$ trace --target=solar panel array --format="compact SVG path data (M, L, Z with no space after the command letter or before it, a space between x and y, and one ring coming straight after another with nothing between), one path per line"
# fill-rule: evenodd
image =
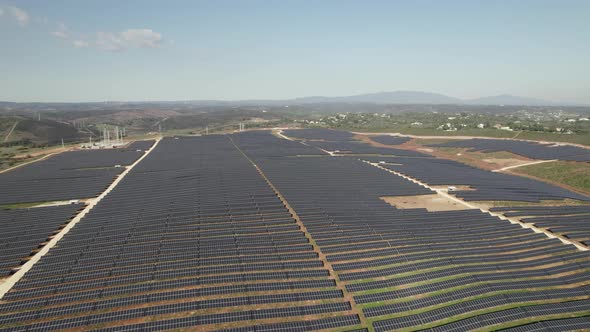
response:
M266 157L259 154L253 159L293 208L320 249L369 321L378 332L406 328L416 329L428 327L439 330L466 330L483 327L489 329L498 323L511 322L516 325L527 323L539 313L551 311L563 315L575 313L588 314L587 301L571 301L587 299L590 292L590 254L528 230L476 210L429 212L423 209L399 210L382 201L379 197L432 193L427 189L353 158L339 157L308 158ZM505 311L506 307L515 308L514 313ZM549 300L556 304L537 304ZM248 155L248 146L242 150ZM415 159L423 163L426 158ZM590 328L587 321L583 327Z
M532 179L518 176L488 171L450 160L433 158L411 158L369 157L364 159L373 162L385 161L380 166L399 172L433 186L444 185L465 185L477 190L462 190L454 191L453 194L467 201L514 201L537 202L541 200L561 200L565 198L588 201L589 197L556 186Z
M351 155L358 154L381 155L390 155L414 157L429 157L429 155L414 151L384 147L378 147L353 139L353 133L328 129L304 129L300 130L288 130L284 131L285 135L305 140L306 144L317 147L324 150L341 154Z
M520 217L521 222L531 223L538 227L547 229L552 232L580 242L586 245L590 245L590 206L581 205L583 206L524 206L502 207L492 208L490 211L501 212L508 217Z
M9 275L12 269L18 266L27 257L31 255L33 250L37 248L51 236L52 234L65 226L73 216L80 209L80 205L76 204L68 205L29 209L0 210L0 256L0 278Z
M590 329L590 254L476 210L429 212L425 209L398 209L384 202L380 197L430 194L434 192L351 156L333 157L307 145L278 138L267 132L252 132L223 136L166 138L146 157L8 292L0 303L0 331L102 330L111 331L182 330L189 329L231 331L300 331L327 330L367 332L365 322L378 331L407 329L451 330L492 329L502 325L523 329ZM294 217L247 157L251 158L298 215ZM434 158L387 158L396 161L430 163ZM326 135L323 130L305 135ZM554 215L567 212L552 208ZM330 134L344 138L342 131ZM336 274L329 272L326 261ZM574 208L582 215L584 208Z
M569 331L582 330L586 329L590 323L590 318L586 317L573 317L575 318L550 319L537 322L512 328L502 329L502 331L511 332L539 332L562 331Z
M64 152L34 163L17 168L9 172L0 174L0 184L3 188L0 192L0 205L88 198L97 196L109 186L117 175L123 172L124 168L115 168L116 165L130 165L145 152L139 152L132 148L122 149L86 150ZM136 145L143 149L149 148L155 141L145 141Z
M143 150L141 151L148 150L155 142L155 140L139 140L141 141L136 141L132 142L122 149L127 150L134 151L139 150Z
M309 128L307 129L284 130L283 133L287 136L301 139L312 140L340 141L352 140L354 135L350 132L346 131L329 129L317 128Z
M524 306L481 315L463 319L447 324L428 329L428 331L464 331L467 329L475 329L504 323L519 319L521 320L555 314L568 314L576 312L590 311L590 300L579 300L577 301L572 301L530 306ZM556 320L552 321L557 323L552 331L566 331L580 328L586 330L590 325L590 319L587 317L581 317L574 326L570 324L560 326ZM380 331L380 328L375 329Z
M371 140L382 144L389 145L399 145L407 142L411 140L411 138L407 137L396 136L386 135L374 135L369 137Z
M506 151L533 159L548 160L558 159L558 160L581 161L586 162L590 161L590 149L566 145L558 145L558 146L526 141L489 139L470 139L466 140L456 140L444 143L429 145L433 147L443 147L468 148L472 151L493 152L502 151Z
M231 135L232 139L242 147L248 150L250 156L255 157L259 156L272 157L289 156L293 157L298 156L309 156L328 155L315 147L304 145L299 142L286 140L272 135L265 131L252 131L250 132L244 132L237 135Z
M213 136L165 139L102 200L6 294L0 306L0 331L44 331L70 329L99 329L103 331L137 331L192 328L198 326L207 330L242 327L249 331L273 330L276 322L282 322L284 328L294 324L293 330L303 330L307 327L327 328L358 325L359 321L306 236L288 210L253 166L235 147L227 136Z

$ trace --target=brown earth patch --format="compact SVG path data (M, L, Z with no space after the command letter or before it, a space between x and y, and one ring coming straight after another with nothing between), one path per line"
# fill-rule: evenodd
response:
M409 209L424 208L431 212L436 211L464 210L469 208L468 207L436 194L431 194L429 195L401 196L391 196L379 197L384 201L393 206L400 209Z
M445 185L443 186L431 186L431 188L437 189L448 190L449 187L453 187L458 191L473 191L478 190L468 185ZM452 191L448 192L451 194L454 192Z
M521 165L528 163L529 162L521 159L511 158L486 158L488 159L483 159L483 161L488 163L497 165L502 168L505 167Z

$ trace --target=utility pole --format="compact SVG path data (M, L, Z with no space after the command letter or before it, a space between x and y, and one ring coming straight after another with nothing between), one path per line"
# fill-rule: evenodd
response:
M65 148L65 146L63 138L61 138L62 148Z
M39 111L38 114L38 121L41 121L41 116Z
M206 135L210 134L209 133L209 129L207 125L206 127Z
M161 131L161 123L158 124L158 129L161 134L162 129Z

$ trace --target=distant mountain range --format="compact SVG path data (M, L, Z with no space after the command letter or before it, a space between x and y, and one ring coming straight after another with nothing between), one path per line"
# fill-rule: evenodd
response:
M588 106L574 103L560 103L546 100L510 95L506 94L502 95L484 97L473 99L462 99L436 93L417 91L392 91L390 92L383 92L336 97L314 96L282 100L238 100L232 101L210 100L172 101L150 101L142 102L138 101L120 102L106 102L111 105L140 104L144 105L149 104L154 105L175 103L189 105L284 105L307 104L330 103L361 103L384 104L451 104L474 105L503 105L544 106L555 106L559 105L568 106ZM21 104L37 105L42 104L65 105L63 104L74 105L105 104L101 102L94 103L20 103ZM0 107L9 107L18 103L4 102L0 101Z
M557 105L557 103L550 101L510 95L502 95L485 97L474 99L461 99L441 94L417 91L395 91L391 92L383 92L340 97L311 97L297 98L290 101L304 103L337 102L357 103L359 102L366 103L389 104L461 104L484 105L519 105L542 106Z

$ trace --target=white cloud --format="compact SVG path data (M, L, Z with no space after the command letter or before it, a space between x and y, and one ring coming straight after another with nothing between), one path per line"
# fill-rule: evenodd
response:
M97 34L96 45L99 49L109 51L121 51L133 47L158 48L162 40L162 35L150 29L129 29L124 31L115 33L109 32L98 32Z
M95 44L98 49L115 52L118 51L122 51L132 47L151 48L159 48L163 39L161 34L149 29L128 29L120 32L97 32Z
M25 11L20 8L12 6L7 6L9 7L6 7L7 12L14 18L17 20L18 24L22 26L26 26L29 23L30 19L29 14Z
M79 33L70 30L64 23L60 22L53 23L46 18L34 18L34 22L51 25L56 24L55 28L49 31L51 35L57 38L62 39L76 48L87 48L92 47L100 50L113 52L122 51L133 48L159 48L165 42L161 33L156 32L151 29L144 28L138 29L129 29L117 32L98 32L93 35ZM31 18L25 10L14 6L4 6L0 4L0 17L4 16L13 18L21 26L26 26L31 22Z
M51 32L52 35L58 38L65 39L69 37L69 32L67 28L64 23L59 23L57 29Z
M97 35L95 44L99 49L107 51L120 51L125 49L125 44L121 39L116 33L106 32L98 32Z
M73 46L77 48L86 48L90 46L90 45L87 41L81 40L76 40L72 42Z
M120 33L124 40L125 40L131 44L140 47L155 48L159 47L162 40L162 35L150 29L129 29Z

